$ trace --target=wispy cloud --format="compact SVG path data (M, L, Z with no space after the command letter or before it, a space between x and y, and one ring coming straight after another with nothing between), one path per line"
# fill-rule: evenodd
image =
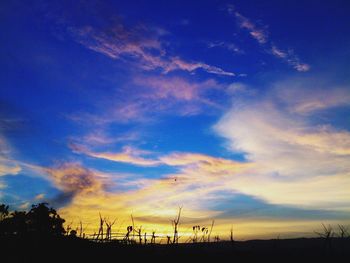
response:
M278 58L282 59L283 60L288 64L298 71L303 72L307 71L311 68L310 67L308 64L302 63L298 57L298 56L295 55L293 50L291 49L287 50L289 51L284 51L278 48L274 45L272 43L271 50L271 54L272 54Z
M121 23L107 30L101 31L91 26L77 29L72 28L71 31L75 39L84 46L90 49L113 59L132 62L140 68L147 71L159 69L165 74L172 71L180 70L189 72L193 72L200 69L209 73L218 75L235 76L233 72L226 71L218 67L207 64L203 62L198 62L188 61L176 56L168 55L161 39L163 34L158 31L146 29L145 27L138 27L127 29Z
M241 54L245 53L242 49L235 44L233 43L228 43L223 41L220 41L216 42L212 42L208 43L208 47L211 48L217 48L217 47L226 49L237 54Z
M250 20L236 11L229 9L229 12L235 16L238 22L238 25L242 28L247 30L251 36L261 44L264 44L268 42L268 34L267 30L261 27L259 27L256 25Z
M275 85L274 90L275 95L284 103L290 112L306 115L311 114L315 114L317 111L328 110L339 107L345 107L350 105L350 91L349 87L336 85L330 83L326 85L312 79L294 79L292 83L290 80L281 82ZM289 88L279 88L284 85Z
M21 167L18 165L16 161L12 160L11 155L11 151L12 151L9 143L5 138L5 137L0 134L0 176L12 175L16 175L17 174L21 171Z
M113 123L149 123L162 116L166 115L189 116L197 115L206 111L208 114L222 109L222 105L217 101L210 98L209 94L217 94L217 100L222 96L222 91L225 87L214 80L210 79L203 81L192 81L182 77L158 76L159 77L145 76L137 76L125 85L125 90L133 89L133 93L125 94L125 97L117 96L108 103L96 104L97 113L77 112L66 117L75 122L93 124L98 127L95 129L102 129L101 127L109 125ZM90 138L95 141L98 140L101 142L107 139L101 135Z
M179 77L163 78L165 77L144 77L142 78L135 78L134 83L140 86L144 87L145 91L141 96L145 98L149 98L158 100L161 99L169 99L173 101L177 101L190 102L192 103L204 100L204 95L206 91L211 90L219 89L220 86L215 80L211 79L201 82L191 82Z
M251 37L257 41L260 45L267 49L267 52L280 59L286 63L291 66L296 70L300 72L305 72L310 70L310 65L303 63L295 53L294 50L289 48L288 51L284 51L284 50L276 46L270 38L269 33L266 26L257 25L257 24L237 11L233 5L229 5L227 9L229 13L235 17L237 21L239 27L247 31Z
M105 129L95 129L97 130L93 130L86 134L82 136L74 136L69 139L72 141L78 142L82 144L86 144L90 146L94 146L111 145L122 142L123 143L134 141L140 138L140 134L139 133L134 131L130 131L126 133L114 134L112 135L104 130Z
M117 162L127 163L135 165L146 166L154 166L165 165L179 167L189 167L199 169L203 172L205 170L213 174L217 173L222 175L228 173L234 172L236 169L240 169L242 166L247 167L248 165L231 160L222 158L212 157L204 154L188 153L175 152L167 155L156 156L153 152L142 150L129 146L124 146L121 152L95 152L82 145L70 144L70 148L76 153L83 154L96 158L99 158ZM145 158L145 156L153 156L153 158Z
M104 159L117 162L127 163L135 165L144 166L155 166L161 163L157 160L149 159L141 157L150 153L145 151L144 151L128 146L124 147L121 152L95 152L82 145L70 144L70 148L76 153L80 153L96 158Z

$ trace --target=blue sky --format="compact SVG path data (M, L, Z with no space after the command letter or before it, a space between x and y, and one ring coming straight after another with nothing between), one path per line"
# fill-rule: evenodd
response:
M81 218L87 222L94 222L100 210L110 217L128 218L131 212L149 224L164 225L175 215L178 206L184 206L184 223L198 222L205 224L216 218L219 231L223 231L234 222L242 238L277 235L308 235L323 222L348 224L350 219L350 60L349 3L345 1L322 2L316 1L170 1L163 2L155 1L35 1L29 5L24 1L6 1L0 4L1 49L0 54L0 200L18 209L26 209L33 203L45 201L55 206L68 219ZM255 224L256 233L250 233L251 225L242 222Z

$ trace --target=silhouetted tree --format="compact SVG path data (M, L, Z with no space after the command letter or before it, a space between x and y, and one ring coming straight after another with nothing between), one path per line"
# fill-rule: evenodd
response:
M0 221L1 221L6 218L9 214L9 210L8 212L9 207L8 205L2 204L0 206Z
M9 221L10 229L10 234L23 235L27 234L28 231L27 216L26 212L22 211L15 211L11 213L11 217L6 219L10 220Z
M15 211L9 214L9 207L4 204L0 205L0 235L28 235L26 234L35 235L46 235L57 236L61 235L65 233L63 226L65 220L61 218L53 208L49 208L47 203L41 203L36 205L32 205L32 209L28 212L22 211Z
M4 235L8 233L10 225L9 223L10 223L8 219L9 213L9 206L5 205L6 204L1 204L0 207L0 235Z
M54 235L56 236L63 235L65 232L63 225L63 223L66 221L60 217L57 213L55 209L49 208L47 203L40 203L36 205L32 205L31 210L27 213L28 227L28 231L33 232L38 234L49 235Z

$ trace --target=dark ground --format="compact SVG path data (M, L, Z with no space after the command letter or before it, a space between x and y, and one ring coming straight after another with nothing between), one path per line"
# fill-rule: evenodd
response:
M349 262L350 256L350 239L333 238L329 243L325 239L315 238L311 238L272 240L256 240L241 242L226 242L168 245L126 245L115 243L98 243L86 240L75 238L64 237L60 238L47 238L29 237L23 238L13 237L9 238L0 238L0 262L4 263L11 262L15 263L20 262L112 262L179 262L183 261L204 262L213 262L217 261L226 262L341 262Z

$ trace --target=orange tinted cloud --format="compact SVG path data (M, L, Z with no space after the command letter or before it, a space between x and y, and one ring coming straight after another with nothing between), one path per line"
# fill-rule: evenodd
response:
M69 163L46 169L49 178L57 188L67 193L75 193L68 204L60 209L60 213L69 221L79 218L91 224L90 231L94 231L97 226L99 211L105 216L111 218L118 217L127 226L131 212L146 229L154 228L169 231L170 227L169 221L176 213L178 206L183 205L186 219L194 221L202 220L216 216L221 211L212 211L204 207L205 203L215 197L214 192L226 189L225 185L227 180L231 180L236 174L248 168L249 164L238 163L234 161L201 154L187 153L174 153L159 158L158 162L179 168L178 173L168 174L156 179L138 179L138 188L129 190L120 188L117 186L128 185L129 182L115 178L110 174L104 174L87 169L76 163ZM111 192L106 190L105 185L114 181L118 190Z
M141 156L147 154L147 152L143 151L130 147L124 147L122 151L120 152L115 153L111 152L94 152L83 146L75 144L70 144L71 149L77 153L81 153L96 158L104 159L117 162L129 163L131 164L143 166L155 166L160 164L160 162L156 160L144 158Z

